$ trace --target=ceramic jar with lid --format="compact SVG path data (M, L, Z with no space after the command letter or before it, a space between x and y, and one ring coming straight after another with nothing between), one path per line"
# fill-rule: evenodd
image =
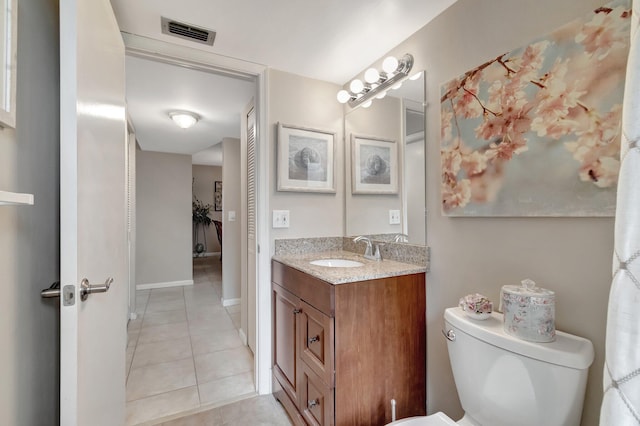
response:
M535 342L550 342L555 340L555 292L540 287L536 287L535 282L529 279L524 279L520 286L514 285L506 285L501 288L501 303L504 315L504 330L509 334L522 339Z

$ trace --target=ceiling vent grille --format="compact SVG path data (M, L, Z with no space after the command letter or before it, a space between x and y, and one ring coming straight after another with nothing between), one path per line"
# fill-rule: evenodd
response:
M214 42L216 34L214 31L195 27L191 25L179 22L163 17L161 19L162 33L194 41L200 43L212 46Z

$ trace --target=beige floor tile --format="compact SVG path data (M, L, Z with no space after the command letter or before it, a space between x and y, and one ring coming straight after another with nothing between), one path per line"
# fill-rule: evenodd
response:
M139 331L142 326L142 317L139 317L133 320L129 320L127 324L127 331Z
M133 369L141 367L189 358L190 360L193 355L192 353L191 340L189 336L178 339L166 340L161 342L142 344L138 344L135 350L135 355L133 358L132 367Z
M202 355L198 355L194 356L198 383L207 383L222 378L239 374L253 370L253 357L248 348L244 347L239 348L224 350Z
M189 335L188 322L179 322L181 323L176 323L153 326L141 329L138 344L151 343L181 338Z
M126 380L128 380L128 376L130 371L134 355L135 350L135 346L128 346L126 350L126 362L125 366L126 372Z
M131 346L135 347L139 338L140 332L140 330L137 330L133 331L128 331L127 334L127 347L131 347Z
M241 305L239 304L234 304L236 305L227 306L226 309L228 313L239 313L241 310Z
M189 321L189 333L193 336L212 333L218 331L234 330L235 326L229 316L225 313L221 315L215 319L208 319Z
M176 323L183 322L187 320L186 311L184 307L177 310L154 312L150 312L144 315L142 324L142 328L146 328L152 326Z
M243 343L236 329L231 330L220 330L210 333L199 335L195 335L191 336L191 343L194 355L198 355L229 349L237 348L243 346Z
M162 423L160 426L217 426L223 424L222 418L218 409L212 409L207 411L195 414L180 418L170 421Z
M127 403L126 412L126 425L134 425L197 408L199 405L198 391L196 386L189 387L133 401Z
M273 426L288 426L292 424L283 408L275 399L272 395L262 395L218 408L223 421L223 425L241 425L264 426L268 425Z
M176 310L185 309L185 302L184 297L180 297L182 298L166 301L156 301L150 300L147 305L145 312L145 315L149 313L156 312L171 311Z
M193 360L190 358L181 360L169 362L131 369L127 385L127 401L131 401L187 387L196 385L196 381Z
M216 404L236 398L240 396L250 394L255 392L255 387L254 382L253 371L249 371L241 374L227 377L210 382L198 385L201 405L210 404Z
M150 290L149 301L167 301L176 299L182 297L184 294L184 286L178 286L176 287L171 287L154 289Z
M228 315L226 311L220 303L216 305L207 305L189 306L187 309L187 316L189 321L210 321L214 324L221 317Z
M230 313L230 318L236 329L240 329L241 327L241 314L240 312Z

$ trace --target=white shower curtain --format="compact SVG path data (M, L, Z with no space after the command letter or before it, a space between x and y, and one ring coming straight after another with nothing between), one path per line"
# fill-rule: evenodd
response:
M606 344L606 354L604 370L604 394L600 419L600 426L615 426L640 425L640 33L639 29L640 7L640 0L633 0L630 49L627 70L622 122L621 165L618 184L613 265L613 276L608 309Z

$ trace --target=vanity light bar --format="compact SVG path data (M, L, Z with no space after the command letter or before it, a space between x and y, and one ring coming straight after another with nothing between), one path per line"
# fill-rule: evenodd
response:
M383 62L383 71L379 72L372 68L365 72L365 83L358 79L354 79L349 86L350 91L344 90L340 90L337 95L337 98L340 103L348 103L352 109L364 103L363 107L368 107L374 97L382 98L390 88L392 88L407 78L412 68L414 60L412 54L406 54L399 60L393 57L386 58ZM371 77L377 74L377 82Z

